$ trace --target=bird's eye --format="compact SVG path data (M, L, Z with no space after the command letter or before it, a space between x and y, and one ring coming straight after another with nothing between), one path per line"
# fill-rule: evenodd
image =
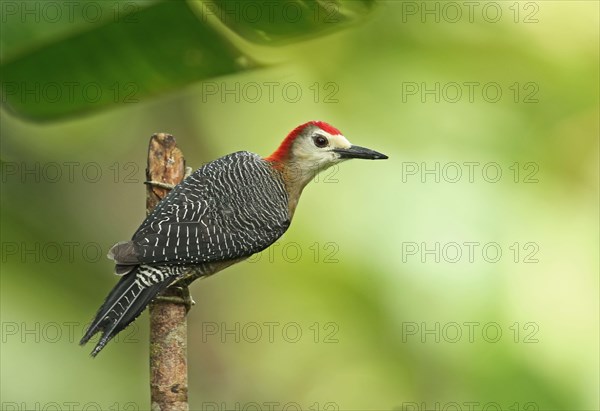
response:
M327 147L329 143L326 137L325 137L321 135L317 135L313 137L313 140L316 147L322 148Z

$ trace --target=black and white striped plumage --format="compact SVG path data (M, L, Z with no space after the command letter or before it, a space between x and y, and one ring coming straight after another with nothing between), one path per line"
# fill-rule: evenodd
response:
M102 332L102 336L91 355L96 355L110 339L137 317L157 294L192 268L196 277L208 275L265 249L278 239L288 228L290 220L286 187L281 175L275 171L270 163L255 154L247 152L236 152L209 163L197 170L171 191L145 220L133 236L131 241L116 244L108 255L116 261L116 273L124 275L109 295L82 339L80 344L85 344L95 333Z
M268 247L287 230L303 189L319 172L335 164L352 158L371 159L387 159L386 155L350 143L339 130L322 121L310 121L293 129L272 154L264 159L252 153L238 152L214 161L202 167L171 191L145 220L129 242L117 243L108 255L116 261L115 273L123 276L109 295L82 339L82 345L98 332L102 332L102 336L91 355L96 355L110 339L137 317L154 297L176 280L182 278L187 283L197 278L215 273Z

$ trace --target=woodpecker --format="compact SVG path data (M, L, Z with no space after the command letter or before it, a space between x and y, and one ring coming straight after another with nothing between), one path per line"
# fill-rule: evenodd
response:
M348 159L388 159L386 155L350 143L339 130L324 122L310 121L293 129L273 153L265 159L254 153L240 151L227 155L204 165L175 186L147 217L129 241L116 243L109 252L108 257L115 261L115 273L122 278L108 295L80 342L84 346L98 331L103 333L91 355L96 356L111 339L139 316L153 298L170 285L184 277L187 284L196 279L214 274L267 248L286 232L290 224L303 189L319 172Z

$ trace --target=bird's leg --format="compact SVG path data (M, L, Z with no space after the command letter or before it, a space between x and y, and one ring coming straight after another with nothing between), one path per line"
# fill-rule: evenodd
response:
M150 185L161 188L169 190L174 189L175 185L167 183L156 181L145 181L144 184ZM185 167L185 170L184 179L191 175L193 171L194 170L190 167Z
M192 273L188 273L188 274L181 278L175 283L178 285L187 288L192 282L198 278L198 276L197 276Z
M153 300L185 305L187 313L195 303L190 294L189 289L186 285L179 286L177 283L168 288L164 293L165 295L159 295Z

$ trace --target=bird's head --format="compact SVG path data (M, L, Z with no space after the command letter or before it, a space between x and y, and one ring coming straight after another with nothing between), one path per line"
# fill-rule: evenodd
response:
M305 186L320 172L338 163L352 158L367 159L388 159L386 155L377 152L363 147L352 145L342 134L338 129L324 122L318 121L311 121L297 127L289 133L274 153L264 159L272 163L273 168L279 171L285 182L288 191L290 216L294 213L300 194Z
M281 166L293 170L304 176L309 180L320 171L324 170L342 161L354 158L363 159L387 159L387 156L373 150L351 144L338 129L324 122L318 121L311 121L294 128L283 141L277 150L265 159Z

